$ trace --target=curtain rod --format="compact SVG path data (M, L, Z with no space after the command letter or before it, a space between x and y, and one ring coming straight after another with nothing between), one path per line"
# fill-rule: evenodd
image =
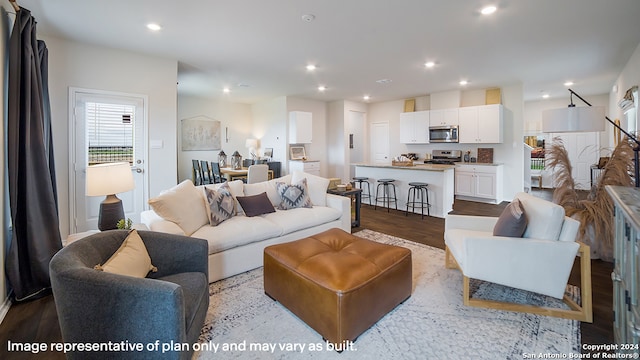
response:
M16 0L9 0L9 1L15 10L16 12L20 10L20 6L17 4Z

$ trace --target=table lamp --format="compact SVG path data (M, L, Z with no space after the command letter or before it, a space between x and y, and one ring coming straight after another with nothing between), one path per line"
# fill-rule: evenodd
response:
M103 231L117 228L117 222L125 217L122 202L116 195L134 189L134 181L130 164L125 162L120 163L106 163L87 167L86 176L86 196L107 196L100 204L98 226L99 230Z

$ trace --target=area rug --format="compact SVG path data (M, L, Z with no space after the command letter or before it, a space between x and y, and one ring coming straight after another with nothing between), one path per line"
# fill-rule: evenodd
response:
M206 359L467 359L526 359L528 354L580 354L580 326L578 321L504 311L466 307L462 303L462 275L458 270L445 268L443 250L364 229L354 235L375 241L407 247L412 251L413 271L413 293L409 299L389 313L363 334L352 344L342 344L344 351L340 354L323 342L321 336L281 305L264 294L261 268L210 284L210 305L198 344L199 350L193 358ZM496 300L507 299L518 302L557 307L565 305L560 300L484 282L472 280L473 296ZM578 288L567 286L573 297L577 296Z

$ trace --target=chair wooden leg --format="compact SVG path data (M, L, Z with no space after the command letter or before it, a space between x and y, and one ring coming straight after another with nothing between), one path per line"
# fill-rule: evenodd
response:
M449 269L459 269L459 267L456 260L455 259L452 255L448 247L445 244L445 267Z
M563 300L570 308L571 310L511 303L491 300L475 299L471 298L469 286L470 280L468 277L463 275L463 305L468 306L536 314L593 323L592 298L591 273L591 268L590 249L588 245L580 244L580 248L578 252L580 256L581 282L581 306L565 295ZM449 260L446 258L447 267L449 267ZM450 255L447 248L447 255Z

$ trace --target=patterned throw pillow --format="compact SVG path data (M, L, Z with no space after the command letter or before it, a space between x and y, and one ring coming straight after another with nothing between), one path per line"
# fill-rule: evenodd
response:
M286 210L303 207L307 208L311 208L313 204L312 204L307 186L307 181L305 177L299 181L290 185L282 182L276 182L277 191L282 201L278 206L278 209Z
M235 215L236 211L236 204L235 200L231 194L231 190L228 184L226 182L216 190L205 187L205 193L210 211L209 220L209 224L212 226L216 226Z

